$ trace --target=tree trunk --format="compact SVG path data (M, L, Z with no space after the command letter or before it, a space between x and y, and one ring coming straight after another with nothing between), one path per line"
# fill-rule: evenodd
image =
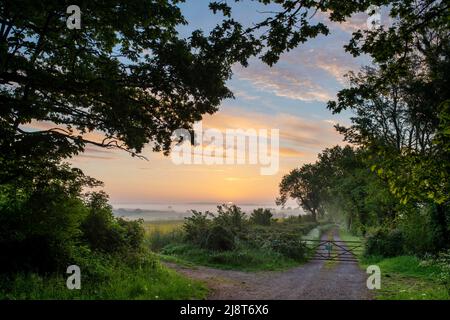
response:
M317 212L314 210L312 210L311 213L312 218L314 222L317 222Z

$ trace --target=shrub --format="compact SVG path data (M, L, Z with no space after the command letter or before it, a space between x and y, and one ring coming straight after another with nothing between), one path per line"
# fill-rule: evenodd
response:
M398 256L404 254L404 237L401 231L396 229L388 231L382 229L378 229L373 235L368 236L365 246L365 255L367 256L371 255L389 257Z
M223 251L232 250L235 246L235 237L232 232L227 229L223 226L217 224L212 227L209 231L208 236L206 240L205 247L210 250Z
M297 261L304 261L307 256L307 249L305 244L300 240L297 237L287 234L280 233L282 234L278 234L269 240L269 244L271 249L276 252L280 253L286 257L290 258Z
M440 253L435 261L435 265L439 267L440 271L438 275L439 279L439 280L446 288L449 295L450 295L450 250L445 251L447 252L442 252Z
M235 235L239 235L246 231L248 226L247 221L245 217L245 213L238 207L234 205L229 206L227 205L217 206L218 210L217 216L214 217L214 224L220 225Z
M49 273L63 270L75 260L82 250L85 254L91 254L96 251L115 254L122 254L128 258L137 258L141 252L144 232L140 222L121 220L114 217L106 195L102 192L86 194L82 194L82 188L99 185L96 181L83 175L79 170L70 168L66 165L48 164L27 179L16 180L13 184L0 184L0 272L8 273L15 272L26 272Z
M298 224L302 222L302 216L300 215L296 216L289 216L282 219L281 222L284 224Z
M82 271L82 283L81 290L67 290L66 283L67 276L65 272L46 275L31 273L18 273L8 276L0 275L0 300L7 299L90 299L172 299L204 298L206 292L203 286L199 282L190 280L163 266L151 255L145 255L138 268L130 266L119 259L103 254L89 254L77 263Z
M117 218L113 216L112 209L108 203L108 199L105 193L90 193L87 203L89 211L88 215L81 225L81 229L83 233L83 238L93 250L113 254L122 253L128 256L135 253L139 253L143 247L145 231L142 225L143 220L132 221L128 221L121 218Z
M240 249L238 250L229 251L221 252L216 252L211 255L210 260L212 264L217 264L222 265L247 267L260 265L265 263L268 257L264 255L269 253L267 252L263 253L259 251L253 250Z
M185 222L183 226L185 233L186 240L198 246L203 247L206 245L207 237L208 236L211 223L210 217L214 216L209 212L204 213L193 210L191 217L186 217Z
M421 267L435 268L438 270L433 273L441 284L446 288L448 295L450 295L450 250L438 253L436 256L430 256L425 260L421 262Z
M203 248L222 251L227 250L232 250L235 246L235 242L236 238L245 236L247 228L247 221L244 214L239 207L233 205L231 206L224 205L222 206L218 206L218 212L216 216L209 212L203 213L195 211L192 211L193 215L186 218L183 227L186 234L186 240L193 244Z
M250 218L250 222L251 222L255 224L267 226L271 224L272 219L273 215L269 209L268 209L259 208L252 211Z
M66 193L64 187L56 183L30 189L1 185L0 192L0 272L32 271L37 272L52 272L67 264L78 244L80 235L79 225L87 213L82 201L74 195Z
M317 225L317 222L313 215L311 214L307 214L303 215L299 215L298 218L299 222L304 223L316 223Z
M399 228L401 229L404 236L404 246L408 254L423 255L438 251L436 236L431 220L429 208L425 207L424 208L411 210L399 220Z

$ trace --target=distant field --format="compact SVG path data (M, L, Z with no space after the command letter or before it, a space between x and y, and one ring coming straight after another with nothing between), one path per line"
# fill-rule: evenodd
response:
M146 231L147 234L151 234L157 232L161 234L165 234L169 233L174 230L181 228L184 222L184 220L174 220L166 221L168 220L164 221L148 221L144 222L144 227Z

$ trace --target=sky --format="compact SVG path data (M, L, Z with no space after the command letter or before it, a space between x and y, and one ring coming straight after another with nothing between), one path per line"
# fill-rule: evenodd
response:
M344 76L350 70L356 71L363 65L370 64L366 58L354 58L343 49L354 31L366 28L367 14L358 14L344 24L328 23L326 14L320 13L314 18L326 22L332 32L328 37L320 36L283 55L278 63L270 68L257 59L252 59L247 69L237 65L233 67L234 76L228 83L236 98L223 101L218 113L204 117L202 124L204 128L215 128L223 132L227 129L280 129L279 171L273 175L260 175L260 165L243 164L237 165L174 164L170 157L151 152L150 148L145 148L143 154L149 161L134 158L122 151L112 151L88 147L85 152L70 161L87 174L104 182L104 189L109 195L112 204L131 203L176 203L197 202L220 203L228 202L241 203L273 203L278 194L278 186L283 176L296 167L315 161L318 153L325 148L345 143L333 127L336 123L349 124L350 113L334 115L326 108L327 101L335 98L338 91L348 85ZM181 6L189 25L179 29L180 34L186 35L195 29L209 30L219 20L207 8L207 1L189 1ZM265 16L262 12L274 8L262 8L248 0L233 11L237 19L246 23L259 20Z

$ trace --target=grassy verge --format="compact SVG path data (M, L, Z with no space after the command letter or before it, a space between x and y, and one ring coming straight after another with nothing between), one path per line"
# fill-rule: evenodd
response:
M360 261L360 265L365 269L370 265L376 265L380 267L381 273L381 289L373 291L375 298L379 300L446 300L450 299L449 294L444 286L439 284L437 277L439 270L437 267L421 265L421 260L414 256L401 256L389 258L370 256L372 257L364 257L362 253L358 255ZM361 238L341 229L340 232L340 238L344 241L361 241Z
M444 286L439 284L437 276L439 269L432 266L423 266L419 258L412 256L397 256L399 257L388 258L372 257L363 259L362 262L364 266L373 265L379 265L382 274L381 285L381 289L375 291L375 295L376 299L385 300L446 300L450 299L449 294Z
M343 241L349 241L349 243L347 243L347 247L351 247L350 248L354 247L358 245L359 244L355 242L360 242L361 247L355 248L351 250L360 261L363 257L364 252L363 247L363 238L352 234L348 231L343 229L339 229L339 238Z
M362 238L358 236L352 234L348 231L343 229L339 229L339 236L341 240L346 241L362 241Z
M117 265L105 268L102 280L85 278L82 271L81 290L70 290L66 288L66 275L44 277L36 274L18 274L9 279L2 278L0 288L0 299L46 299L56 299L60 300L71 299L89 300L94 299L148 299L152 300L165 299L202 299L206 297L207 291L203 284L198 281L191 280L155 262L156 264L133 268L122 265Z

